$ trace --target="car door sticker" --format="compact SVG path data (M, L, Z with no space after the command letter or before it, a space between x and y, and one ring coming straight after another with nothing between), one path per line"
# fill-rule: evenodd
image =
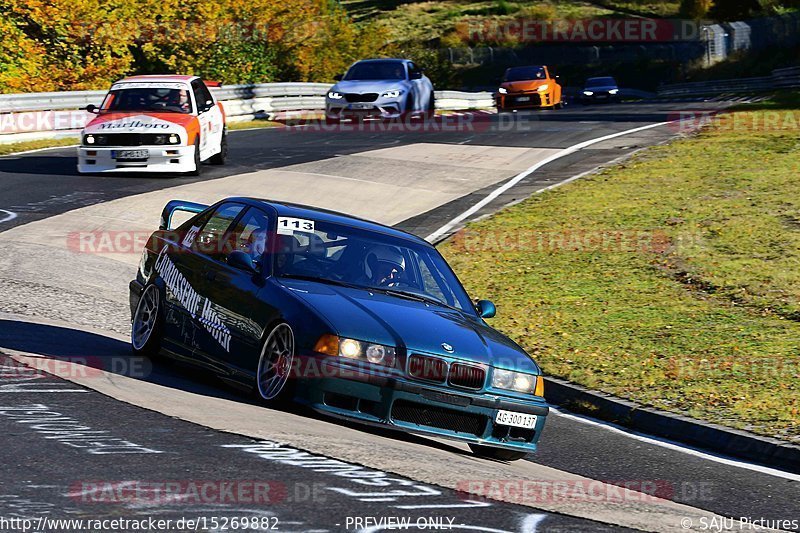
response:
M182 246L191 246L192 243L200 228L197 226L192 226L187 233L182 242Z
M278 222L277 233L281 235L291 235L296 232L302 232L313 233L315 229L315 224L313 220L290 217L279 217Z
M226 351L230 351L231 332L221 320L212 303L209 299L198 294L167 255L165 246L156 262L155 270L161 277L172 296L183 308L187 310L193 319L198 318L201 298L203 299L202 310L199 320L203 326L211 335Z

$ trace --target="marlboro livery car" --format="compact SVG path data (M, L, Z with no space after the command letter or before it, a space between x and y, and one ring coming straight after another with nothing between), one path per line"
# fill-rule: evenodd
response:
M414 433L423 433L467 442L477 455L511 461L535 450L548 413L540 368L522 348L484 322L495 314L495 306L487 300L472 301L442 256L426 241L403 231L337 213L303 206L248 198L229 198L211 206L172 200L163 210L160 227L146 244L136 279L130 283L133 351L141 355L165 354L213 370L226 381L247 386L265 401L294 400L332 416ZM176 229L170 229L173 213L179 209L197 214Z
M527 66L523 67L515 67L507 69L500 86L495 96L497 111L526 108L554 108L563 106L562 93L562 88L551 74L547 66Z
M87 111L99 114L83 130L78 155L78 172L83 173L116 172L154 172L199 174L201 162L208 161L213 164L224 164L227 154L225 115L222 105L214 99L203 80L193 76L164 75L160 76L134 76L114 83L99 108L89 105Z

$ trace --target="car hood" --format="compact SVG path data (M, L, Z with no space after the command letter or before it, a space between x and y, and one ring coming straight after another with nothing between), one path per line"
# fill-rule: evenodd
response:
M389 345L405 347L408 352L424 352L538 374L538 368L531 358L515 343L478 319L448 308L432 305L375 292L308 281L281 279L280 283L336 329L335 333L343 337ZM453 350L452 354L444 349L442 344L449 344Z
M184 132L188 124L196 118L192 115L175 113L152 113L144 114L140 112L134 113L111 113L99 115L86 125L83 133L177 133Z
M355 80L351 81L340 81L330 89L343 93L379 93L395 89L402 89L404 90L408 88L408 82L403 80Z
M500 86L511 92L518 92L535 90L539 87L552 82L552 80L543 79L545 80L527 80L511 82L503 82Z

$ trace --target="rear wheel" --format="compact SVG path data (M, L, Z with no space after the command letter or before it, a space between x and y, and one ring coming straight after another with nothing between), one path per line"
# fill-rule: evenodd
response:
M213 165L224 165L226 161L228 153L228 149L227 136L226 132L223 132L220 143L220 152L211 157L210 162Z
M135 355L142 355L150 357L154 357L159 354L161 343L163 322L160 290L156 285L150 284L144 290L140 298L132 319L131 340L132 350Z
M527 454L527 452L516 451L470 443L469 446L475 455L480 457L497 460L508 461L515 461L524 458Z
M261 399L268 401L276 401L288 399L290 389L287 385L291 372L294 359L294 336L291 327L285 323L279 323L270 332L263 344L256 375L256 389Z

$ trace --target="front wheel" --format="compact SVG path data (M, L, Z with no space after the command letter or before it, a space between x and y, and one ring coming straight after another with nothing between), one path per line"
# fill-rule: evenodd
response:
M527 454L527 452L516 451L470 443L469 446L475 455L480 457L497 460L508 461L515 461L524 458Z
M200 176L201 165L200 152L200 147L199 138L195 138L194 149L194 169L189 171L188 174L191 176Z
M263 344L257 370L256 381L257 391L261 399L268 401L274 401L289 398L287 383L289 379L294 359L294 336L291 327L286 323L279 323L270 332Z
M141 296L133 316L131 334L131 340L132 350L135 355L153 357L159 354L161 343L163 322L160 289L155 285L151 284L146 287Z

